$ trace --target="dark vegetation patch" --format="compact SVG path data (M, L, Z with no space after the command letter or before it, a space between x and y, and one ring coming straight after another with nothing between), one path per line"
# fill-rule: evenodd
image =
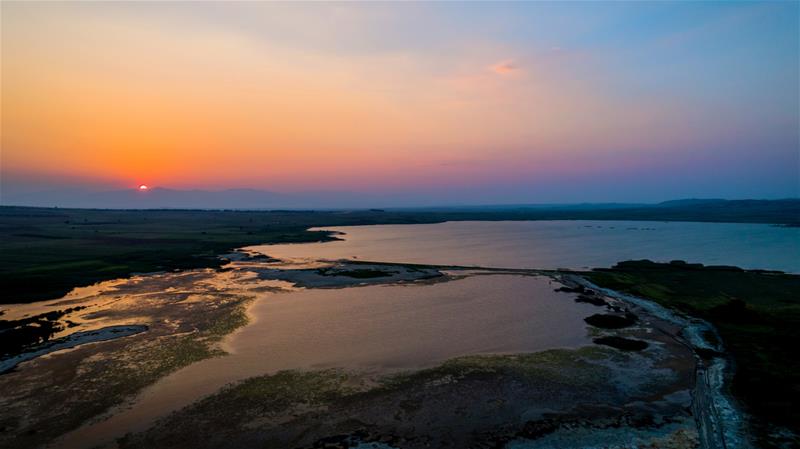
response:
M582 285L577 285L573 287L566 286L562 286L554 290L557 292L578 293L585 293L587 289Z
M0 358L17 354L28 348L47 342L54 334L63 330L68 327L74 327L74 323L68 320L62 322L58 320L66 315L86 308L85 305L62 310L58 310L16 320L0 320Z
M646 349L649 345L646 341L636 339L632 339L616 336L607 336L605 337L600 337L592 339L594 343L608 346L625 351L638 351Z
M591 304L597 306L603 306L608 305L605 299L597 295L593 295L579 294L575 299L576 302L581 303L586 303Z
M243 259L249 261L272 262L276 262L279 260L278 259L270 257L270 256L263 254L249 254Z
M622 262L609 269L598 269L585 275L598 285L645 298L708 321L715 326L723 343L735 362L735 372L732 384L732 392L761 423L773 423L785 426L800 433L800 374L800 359L795 355L800 341L800 276L761 270L744 270L733 267L710 267L678 261L659 263L644 260ZM765 445L769 445L767 433L757 422L756 428ZM700 356L712 357L717 354L707 353Z
M320 275L327 276L343 276L360 279L367 279L391 276L393 274L387 271L372 269L362 269L344 270L325 268L317 270Z
M704 360L710 360L714 358L725 356L721 353L712 349L704 348L695 348L694 352Z
M169 210L97 210L9 207L0 207L0 288L3 292L0 303L28 302L62 297L73 288L137 273L198 268L217 268L226 262L217 256L244 246L266 243L293 243L335 240L335 236L323 231L308 231L309 226L364 225L382 223L417 223L413 214L402 213L352 212L231 211Z
M584 319L585 322L595 327L607 329L618 329L628 327L636 323L637 317L629 312L624 315L604 314L594 314Z

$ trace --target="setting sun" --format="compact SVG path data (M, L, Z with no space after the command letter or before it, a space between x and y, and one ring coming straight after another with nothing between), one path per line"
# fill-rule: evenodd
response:
M149 189L148 185L142 184L137 188L141 191L145 191Z

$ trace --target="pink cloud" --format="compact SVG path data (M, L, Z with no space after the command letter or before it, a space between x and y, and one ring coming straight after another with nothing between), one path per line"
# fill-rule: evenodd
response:
M496 74L501 75L507 75L520 70L518 66L515 61L511 60L505 60L489 66L489 69Z

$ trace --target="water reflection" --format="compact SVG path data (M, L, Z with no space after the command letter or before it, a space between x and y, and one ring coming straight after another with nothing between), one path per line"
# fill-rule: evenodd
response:
M206 360L186 367L160 380L142 393L131 407L117 413L106 420L80 429L68 435L61 443L82 442L103 443L128 432L146 429L155 419L216 391L225 384L245 378L287 369L338 367L375 372L386 372L431 366L450 358L468 354L532 352L557 347L575 347L590 343L583 318L597 310L594 306L574 302L571 294L555 292L548 278L516 275L481 275L446 282L411 285L391 285L330 289L312 289L270 294L259 299L249 310L251 323L228 337L223 346L231 355Z
M565 268L608 267L622 260L645 259L664 261L679 259L707 264L735 265L745 268L775 269L790 272L800 272L800 229L758 224L616 221L512 221L506 222L451 222L435 224L358 226L326 228L345 233L343 241L310 244L264 245L250 248L278 258L342 259L346 258L411 263L548 269Z

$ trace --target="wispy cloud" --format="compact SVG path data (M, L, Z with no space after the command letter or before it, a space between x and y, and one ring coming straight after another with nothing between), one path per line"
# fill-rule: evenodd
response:
M511 74L520 70L519 65L513 60L508 59L494 64L489 67L489 70L499 75L507 75Z

